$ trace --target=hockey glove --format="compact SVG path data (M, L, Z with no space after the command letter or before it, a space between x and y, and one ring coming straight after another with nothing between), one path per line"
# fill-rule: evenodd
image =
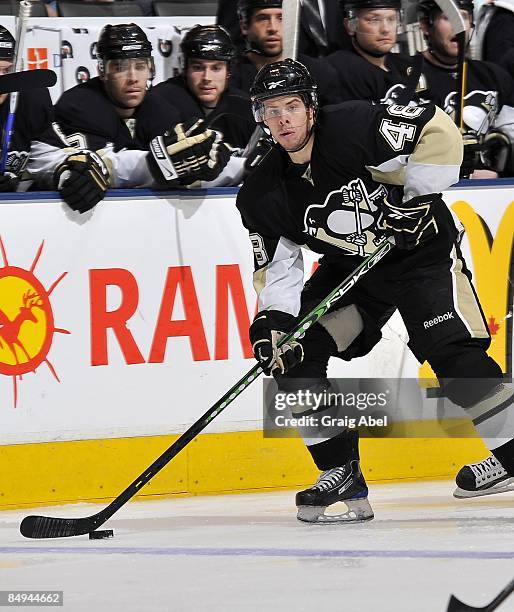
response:
M481 159L480 156L481 146L477 138L471 134L463 136L463 160L460 168L459 177L462 178L470 178L475 170L482 167Z
M438 227L433 215L433 206L441 199L441 194L433 194L433 193L412 198L397 205L390 204L386 199L384 203L383 215L381 224L386 233L393 236L397 248L409 250L434 237L438 232Z
M0 192L11 192L16 191L19 183L19 177L14 174L6 171L3 175L0 175Z
M260 363L264 371L267 375L279 373L284 374L303 360L304 354L302 345L293 338L278 348L278 343L286 334L287 330L295 320L293 316L276 310L264 310L257 314L249 330L249 334L254 356Z
M182 123L177 124L171 132L153 139L150 144L149 167L156 180L169 182L177 179L181 185L188 185L198 180L209 181L214 180L221 172L230 158L230 149L222 140L219 133L209 129L205 129L203 120L199 120L186 131Z
M509 140L508 136L499 131L491 131L485 137L482 144L480 155L482 163L485 168L501 174L505 172L512 172L513 168L512 159L512 154L513 146Z
M244 167L245 177L249 174L261 163L265 156L269 153L272 148L272 145L266 137L261 137L258 141L248 154L245 161Z
M56 168L54 175L54 182L63 201L73 210L83 213L90 210L103 199L108 188L110 178L108 169L104 162L96 152L85 149L80 149L68 156L61 165Z

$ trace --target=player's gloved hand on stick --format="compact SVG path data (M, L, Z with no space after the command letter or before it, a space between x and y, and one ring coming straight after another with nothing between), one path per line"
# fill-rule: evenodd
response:
M148 158L149 168L156 180L169 182L177 180L181 185L189 185L198 180L209 181L214 180L221 172L230 158L230 149L222 140L221 133L205 128L203 120L199 120L186 130L184 124L179 123L169 132L152 140L150 144L150 154Z
M437 224L433 215L433 208L438 202L442 202L441 195L432 193L412 198L407 201L396 204L392 204L385 200L383 210L382 227L388 235L393 236L397 248L409 250L434 237L438 232Z
M482 167L480 155L481 149L481 145L476 137L470 134L468 134L463 136L463 160L460 168L459 175L460 178L469 178L475 170Z
M63 201L73 210L83 213L90 210L103 199L109 186L110 175L107 167L102 159L96 152L85 149L80 149L69 155L56 169L54 175L54 182Z
M6 172L2 175L0 175L0 192L11 192L16 191L17 187L19 183L19 177L11 172Z
M257 314L249 330L249 334L254 355L261 365L265 374L285 373L303 360L304 353L302 345L297 341L293 339L278 347L280 341L291 327L295 320L293 316L277 310L264 310Z

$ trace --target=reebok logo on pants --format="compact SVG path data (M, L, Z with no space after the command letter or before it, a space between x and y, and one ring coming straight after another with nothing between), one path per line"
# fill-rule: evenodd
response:
M454 312L450 311L448 311L443 315L439 315L431 320L425 321L423 323L424 328L427 329L440 323L454 318Z

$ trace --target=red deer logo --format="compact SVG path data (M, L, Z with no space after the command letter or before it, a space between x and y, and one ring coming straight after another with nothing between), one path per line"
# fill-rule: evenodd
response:
M54 332L69 334L69 331L55 327L53 313L50 301L50 295L67 273L63 273L47 290L33 273L43 250L42 242L29 270L9 265L4 245L0 236L0 250L5 267L0 267L0 374L12 376L14 389L14 406L17 402L17 380L21 380L23 375L35 371L44 362L56 380L60 382L55 369L47 357L52 343Z

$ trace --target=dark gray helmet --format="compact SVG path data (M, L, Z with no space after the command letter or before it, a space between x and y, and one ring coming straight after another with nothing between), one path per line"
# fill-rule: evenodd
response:
M316 83L306 67L302 63L289 58L268 64L262 67L255 77L250 93L255 121L259 123L263 122L263 102L274 97L295 94L299 94L307 107L311 107L316 111L318 107Z
M235 48L228 32L222 26L216 25L196 25L185 35L181 43L181 49L183 54L186 59L193 58L211 60L230 61L235 55Z

